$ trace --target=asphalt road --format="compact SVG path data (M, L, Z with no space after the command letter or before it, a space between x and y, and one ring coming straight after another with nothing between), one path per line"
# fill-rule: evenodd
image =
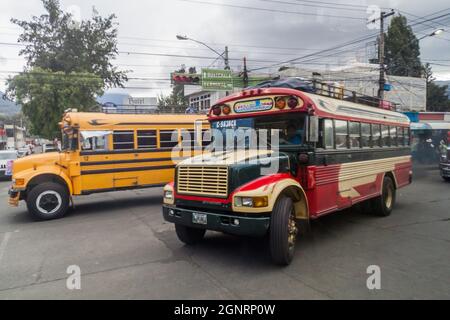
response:
M450 184L442 181L436 171L417 172L414 184L399 191L395 211L387 218L374 217L357 209L348 210L325 217L313 222L309 231L298 239L295 259L290 266L283 268L272 265L265 243L260 239L247 239L210 232L203 243L194 247L186 247L177 240L173 225L164 222L161 213L161 189L130 191L80 197L75 200L76 209L63 219L49 222L34 222L28 217L24 203L18 208L7 207L8 182L0 182L0 299L249 299L411 299L450 299ZM371 265L378 265L381 271L381 290L369 290L366 285L367 269ZM80 266L81 273L81 290L68 290L66 284L68 277L67 268L72 265Z

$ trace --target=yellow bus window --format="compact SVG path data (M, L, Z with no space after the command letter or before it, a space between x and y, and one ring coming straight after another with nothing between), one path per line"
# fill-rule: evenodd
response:
M113 144L114 150L125 150L134 149L134 132L129 130L127 131L114 131L113 136Z

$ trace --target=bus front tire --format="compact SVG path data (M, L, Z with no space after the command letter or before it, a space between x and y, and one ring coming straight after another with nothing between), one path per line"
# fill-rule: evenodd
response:
M450 182L450 177L443 177L445 176L441 177L445 180L443 181Z
M383 182L382 190L382 194L373 200L372 207L373 205L373 211L377 216L386 217L390 215L394 206L396 198L396 191L394 183L391 177L385 175Z
M277 201L273 209L270 225L269 242L272 259L276 264L283 265L285 266L290 264L294 256L296 237L298 232L295 218L294 205L292 199L282 195Z
M206 230L204 229L195 228L184 226L179 224L175 224L175 228L178 239L187 245L193 245L198 243L203 239L206 232Z
M69 207L70 197L68 190L60 184L53 182L46 182L36 186L28 193L26 202L28 210L32 217L38 220L49 220L61 218L67 213Z

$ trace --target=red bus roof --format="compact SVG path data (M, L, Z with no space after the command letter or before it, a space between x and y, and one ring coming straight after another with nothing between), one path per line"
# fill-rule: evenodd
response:
M409 126L410 121L408 117L401 113L389 110L369 106L326 96L309 93L293 89L285 88L260 88L256 89L248 89L228 96L219 100L210 110L207 117L211 121L222 119L228 119L266 115L273 114L279 114L297 112L306 112L325 118L354 121L364 121L378 123L392 124L404 126ZM265 97L273 99L280 96L293 96L298 98L302 101L297 108L293 109L287 108L282 110L276 109L273 102L271 108L267 107L262 111L240 112L235 112L238 103L260 100ZM232 109L228 115L215 116L212 112L213 108L226 105Z

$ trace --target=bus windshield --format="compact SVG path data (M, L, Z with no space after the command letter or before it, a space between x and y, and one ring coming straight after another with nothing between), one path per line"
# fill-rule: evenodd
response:
M214 150L227 149L238 149L242 148L253 149L263 148L267 145L267 149L281 147L292 147L306 145L305 136L305 131L306 115L298 113L294 114L290 113L285 115L252 117L248 118L224 120L215 121L211 123L212 131L212 146Z
M73 129L65 128L62 132L62 146L61 144L62 151L76 151L78 147L78 131L77 129Z

